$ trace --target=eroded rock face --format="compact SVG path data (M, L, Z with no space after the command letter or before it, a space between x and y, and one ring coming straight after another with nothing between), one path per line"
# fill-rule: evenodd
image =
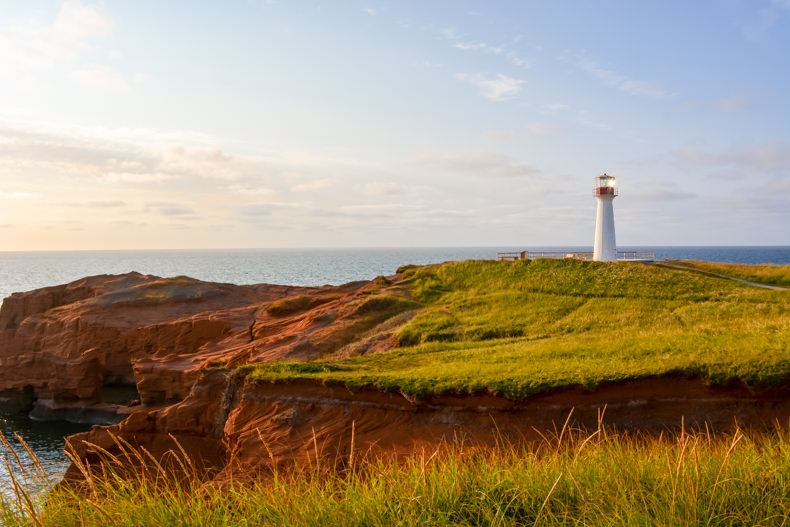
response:
M368 282L355 282L343 286L301 287L266 285L242 286L205 282L185 277L167 278L132 273L124 275L94 276L67 284L12 295L4 301L0 314L0 412L30 412L37 418L63 418L93 422L119 421L137 407L154 408L184 400L206 365L238 366L242 364L287 358L308 359L338 350L370 325L370 313L359 315L359 305L364 304ZM106 397L109 392L126 393L126 400Z
M186 400L160 410L136 413L118 425L99 428L69 438L69 445L83 459L91 463L100 460L91 444L116 455L121 454L114 436L143 447L165 463L172 452L186 452L211 483L238 482L270 474L273 468L316 467L316 456L321 466L343 466L381 458L403 458L424 452L429 456L445 444L470 449L509 445L529 448L557 435L565 426L593 433L601 424L621 431L664 433L683 430L724 431L740 427L748 429L770 428L790 418L790 393L788 389L756 394L743 387L711 388L698 379L677 377L636 380L602 386L594 392L573 388L517 401L486 394L433 397L423 401L410 400L399 393L383 393L371 388L352 393L345 386L308 380L275 383L244 378L242 371L213 371L203 373ZM82 476L73 466L65 479L78 482Z

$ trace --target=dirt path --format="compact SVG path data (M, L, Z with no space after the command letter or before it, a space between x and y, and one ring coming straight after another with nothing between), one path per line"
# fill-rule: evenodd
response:
M655 264L665 267L669 267L678 269L694 271L702 274L730 280L754 286L772 290L783 291L788 290L788 288L764 284L715 273L680 264L671 264L663 262L658 262Z

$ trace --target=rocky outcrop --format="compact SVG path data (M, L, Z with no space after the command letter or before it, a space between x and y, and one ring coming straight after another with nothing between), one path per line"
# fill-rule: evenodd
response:
M14 294L4 300L0 314L0 412L28 412L36 418L109 422L121 420L136 408L151 409L179 402L189 393L203 369L210 364L232 367L247 363L284 359L308 359L336 351L388 313L359 313L371 295L391 282L356 282L341 286L301 287L266 285L243 286L205 282L185 277L166 278L134 273L117 276L94 276L64 285Z
M305 360L327 355L342 356L385 350L396 344L393 332L412 315L407 285L399 276L337 286L311 287L215 284L183 277L165 279L134 273L120 276L100 276L8 297L0 310L0 411L25 412L42 419L61 418L108 424L69 438L69 446L84 461L98 460L101 452L117 454L123 442L142 447L164 466L172 451L183 452L213 482L236 481L279 467L325 462L351 464L368 456L399 456L453 442L476 447L502 443L524 444L563 429L563 423L595 430L605 412L604 422L623 430L661 430L706 425L721 430L735 426L764 427L790 420L790 392L786 389L756 394L744 387L711 388L696 378L655 378L599 386L594 392L572 387L517 402L488 394L446 395L418 401L400 394L366 389L353 393L343 385L306 381L276 383L248 378L240 365L283 359ZM66 479L80 479L79 469L72 465Z

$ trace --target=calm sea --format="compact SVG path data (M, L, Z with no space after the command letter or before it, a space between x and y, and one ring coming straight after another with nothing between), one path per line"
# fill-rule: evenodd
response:
M466 259L494 259L498 251L590 251L590 247L451 247L445 248L311 249L188 250L152 251L0 252L0 299L12 293L65 283L87 276L101 274L119 274L133 271L165 277L185 275L203 280L241 284L268 283L295 285L339 284L393 274L399 266L407 264L423 264ZM790 264L790 246L772 247L618 247L622 250L654 250L657 258L706 260L721 262ZM8 438L17 432L28 442L55 475L61 471L65 461L62 452L64 436L84 430L86 426L61 423L37 423L22 419L0 418L0 429ZM9 478L3 463L0 467L0 488L9 491ZM7 459L10 453L0 445L0 454Z
M132 271L165 277L183 275L208 281L242 284L267 283L290 285L336 285L356 280L371 279L379 275L392 275L400 265L434 263L453 260L495 258L498 251L592 251L591 247L448 247L442 248L308 249L186 250L129 251L0 252L0 299L16 292L65 283L87 276L102 274L120 274ZM690 247L617 247L621 250L653 250L657 258L690 259L738 263L765 263L790 264L790 246L762 247Z

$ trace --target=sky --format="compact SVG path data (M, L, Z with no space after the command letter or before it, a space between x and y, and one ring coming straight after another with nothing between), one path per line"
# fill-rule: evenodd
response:
M617 239L620 246L701 245L790 245L790 0L597 0L517 1L416 0L410 1L162 0L0 0L0 251L126 249L471 246L592 246L595 224L594 177L605 172L616 177L620 195L614 202Z

